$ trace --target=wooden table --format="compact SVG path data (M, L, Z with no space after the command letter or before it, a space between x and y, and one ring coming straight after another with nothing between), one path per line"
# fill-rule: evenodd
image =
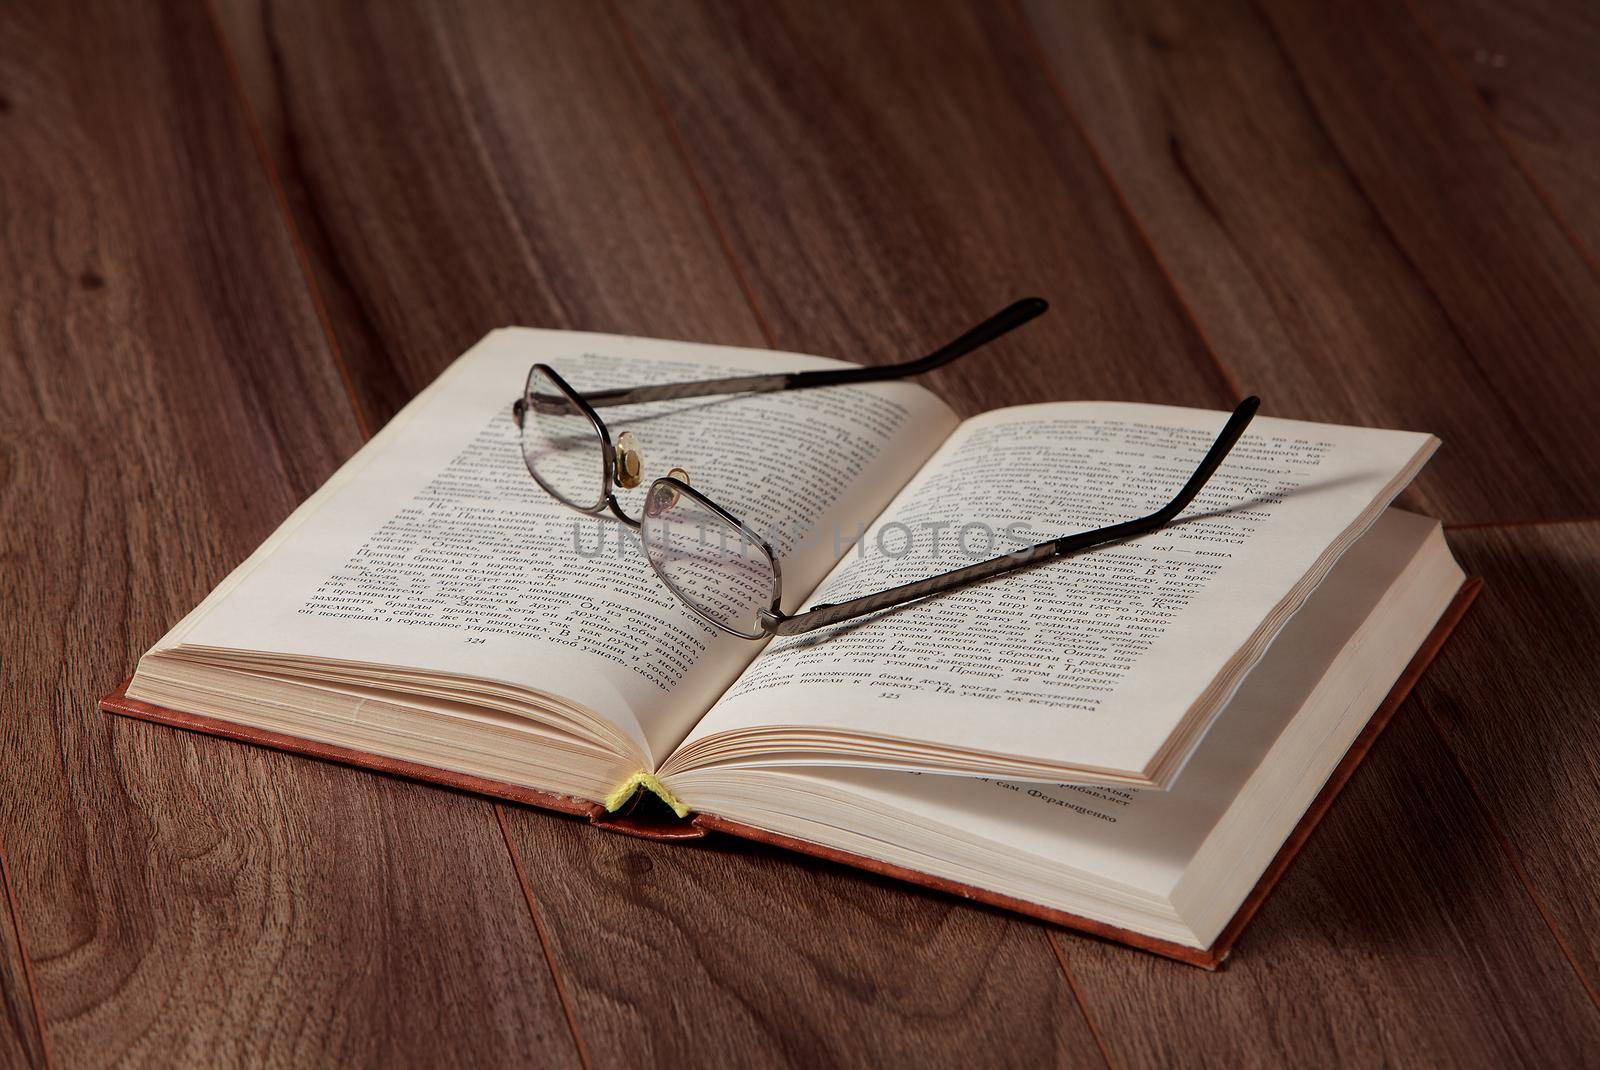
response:
M370 3L187 0L100 6L35 0L0 12L0 577L4 598L0 827L0 1064L503 1062L615 1067L734 1062L1082 1065L1588 1062L1600 1060L1600 481L1600 16L1582 0L1010 4ZM1018 295L1051 298L1050 316L931 383L967 413L1006 403L1093 396L1217 407L1257 391L1273 415L1431 430L1447 443L1407 501L1448 521L1453 547L1488 590L1218 975L833 867L744 846L666 847L597 833L570 820L100 714L94 700L405 401L486 330L506 323L638 333L882 360L914 354Z

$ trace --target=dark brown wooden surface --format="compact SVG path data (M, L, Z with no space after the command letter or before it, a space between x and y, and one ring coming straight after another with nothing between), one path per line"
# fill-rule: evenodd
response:
M1091 4L290 3L181 1L88 12L38 1L0 12L1 583L9 618L0 655L0 831L7 897L0 914L0 1064L412 1062L930 1064L1592 1064L1600 1047L1599 839L1600 530L1593 417L1600 394L1600 278L1593 259L1600 103L1592 12L1572 0L1513 5ZM888 359L920 350L1015 295L1049 296L1051 316L932 383L967 412L1024 400L1117 396L1216 406L1249 389L1280 415L1427 428L1447 444L1410 499L1453 523L1452 544L1489 589L1217 976L831 866L744 846L665 847L600 834L575 821L101 716L92 701L374 429L485 330L507 323L620 331Z
M360 410L376 428L451 361L493 327L517 323L760 346L766 342L694 184L612 18L585 0L535 4L485 0L466 13L446 5L283 3L223 0L216 9L309 260Z
M631 1066L790 1060L810 1065L973 1065L1003 1052L1018 1065L1103 1066L1093 1035L1038 926L828 865L732 841L697 849L603 835L578 822L540 819L522 823L516 843L530 863L530 885L544 912L579 1027L598 1066Z
M1600 203L1593 194L1600 179L1600 86L1593 74L1600 51L1600 6L1539 0L1416 0L1422 22L1453 61L1454 72L1476 92L1517 159L1592 260L1600 250Z
M1455 533L1454 544L1464 565L1488 580L1481 613L1473 614L1417 692L1417 705L1433 720L1503 836L1530 895L1592 995L1600 990L1600 825L1600 753L1600 702L1595 689L1595 657L1600 641L1600 523L1474 529Z
M42 1034L23 944L16 925L15 898L10 889L8 869L3 850L0 848L0 893L4 894L0 906L0 1066L31 1065L43 1062Z
M1227 401L1232 391L1085 147L1004 5L918 4L914 18L903 5L712 4L700 9L665 1L624 5L623 21L699 180L778 347L882 361L912 355L1025 293L1049 294L1052 313L996 352L934 376L934 383L970 411L1007 403L1099 396L1209 405Z
M1403 7L1270 3L1266 14L1246 0L1196 5L1174 0L1030 6L1044 52L1066 96L1212 346L1235 376L1279 410L1312 419L1432 429L1448 444L1417 483L1413 503L1449 521L1511 520L1600 514L1600 490L1574 461L1593 446L1589 413L1600 399L1600 283L1497 138L1476 102L1445 69Z
M379 1062L433 1051L486 1062L533 1055L571 1064L575 1047L490 803L99 714L95 699L359 445L357 426L210 21L200 6L135 4L94 13L43 3L8 7L3 17L0 228L3 232L0 428L4 434L0 581L6 617L0 740L0 840L49 1056L60 1065Z

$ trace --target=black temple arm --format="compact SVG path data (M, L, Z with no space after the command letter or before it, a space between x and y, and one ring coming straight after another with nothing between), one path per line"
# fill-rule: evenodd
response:
M791 373L787 389L890 380L920 375L945 365L997 339L1047 311L1049 305L1043 298L1029 297L1015 302L939 348L921 358L890 364Z
M945 345L923 357L898 363L799 372L775 373L603 390L585 393L583 398L594 408L735 393L756 393L892 380L922 374L942 366L1000 337L1046 311L1049 304L1041 298L1033 297L1017 301ZM516 413L520 421L521 405Z

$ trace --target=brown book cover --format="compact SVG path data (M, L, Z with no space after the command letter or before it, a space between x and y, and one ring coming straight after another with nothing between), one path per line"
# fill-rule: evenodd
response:
M757 828L711 814L698 813L683 821L651 822L610 814L598 803L322 743L147 704L126 696L127 681L99 701L101 709L114 713L412 779L587 818L591 824L610 831L662 841L697 840L713 833L732 835L834 861L1050 922L1208 969L1218 969L1250 921L1480 591L1482 579L1469 577L1353 744L1229 923L1209 949L1199 949L1125 930L1104 923L949 880Z

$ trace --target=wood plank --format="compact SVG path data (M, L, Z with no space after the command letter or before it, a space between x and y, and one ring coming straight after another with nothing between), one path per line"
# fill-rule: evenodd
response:
M1600 205L1593 194L1600 185L1600 81L1594 74L1600 51L1600 9L1591 3L1555 0L1412 0L1423 21L1492 114L1495 122L1560 218L1569 225L1593 264L1600 253Z
M1596 515L1600 496L1584 462L1593 440L1587 411L1600 402L1600 287L1468 97L1401 7L1268 4L1270 19L1244 0L1196 6L1163 0L1062 6L1030 0L1026 9L1062 90L1220 358L1240 382L1266 400L1267 411L1296 417L1433 430L1447 444L1422 477L1411 500L1425 510L1454 521Z
M1253 923L1222 973L1211 975L1093 941L1061 939L1063 957L1113 1063L1120 1065L1446 1066L1584 1065L1600 1047L1600 1013L1584 993L1554 938L1508 864L1493 827L1414 699L1403 707Z
M761 1065L969 1065L990 1061L1000 1050L1015 1065L1104 1066L1103 1058L1046 944L1044 927L813 860L719 837L710 846L662 845L598 831L576 820L530 814L541 825L540 854L525 852L536 896L549 917L549 931L591 1054L600 1065L627 1066L738 1062Z
M1403 7L1367 1L1335 12L1322 5L1295 0L1269 6L1275 31L1331 137L1412 260L1421 266L1460 334L1472 340L1480 360L1499 366L1498 388L1528 398L1520 419L1543 428L1539 449L1525 452L1518 464L1484 471L1484 479L1532 485L1532 471L1561 472L1571 503L1563 510L1531 510L1523 516L1593 516L1597 494L1587 466L1576 460L1594 449L1594 424L1588 410L1600 397L1600 275L1593 273L1506 152L1477 105L1440 63L1438 51ZM1363 55L1369 65L1362 77L1354 77L1350 55Z
M1600 990L1600 834L1594 816L1600 809L1600 688L1600 625L1594 610L1600 603L1600 523L1454 531L1449 538L1465 566L1487 580L1484 596L1416 692L1423 709L1433 718L1516 855L1525 878L1593 995Z
M1068 118L1004 5L919 4L914 19L895 3L694 5L663 2L627 4L622 15L664 100L779 347L867 360L915 355L1017 297L1035 293L1054 302L1051 313L980 356L934 374L932 384L968 412L1010 403L1100 397L1217 406L1236 400Z
M11 1067L42 1067L45 1063L43 1041L39 1031L32 988L24 955L23 945L15 925L16 913L4 848L0 844L0 1065Z
M0 346L0 512L0 600L22 629L6 629L0 659L0 830L55 1059L72 1066L120 1062L232 1064L533 1059L571 1063L575 1049L490 805L476 800L102 715L94 701L360 443L359 435L207 18L198 4L131 5L85 17L70 7L10 4L0 34L5 109L0 118L0 209L6 240L0 268L5 340Z
M376 427L486 331L505 324L580 329L760 346L763 338L691 182L609 21L587 3L522 4L492 0L465 10L424 1L365 6L223 0L219 14L305 245L364 411Z
M479 5L443 18L426 6L385 6L381 18L310 4L292 8L230 5L223 17L264 124L301 230L323 236L317 277L350 287L349 301L330 300L335 331L348 355L372 329L372 362L351 358L366 409L381 416L401 400L372 387L378 360L393 358L393 381L408 391L421 387L487 325L517 321L760 345L764 336L689 174L614 22L594 18L588 5ZM994 914L951 906L824 871L809 873L758 850L743 854L688 852L629 841L627 846L688 893L639 898L620 893L606 857L619 850L613 838L547 815L507 806L506 821L571 991L580 1034L601 1063L654 1048L683 1059L749 1057L752 1037L800 1051L811 1036L838 1053L838 1016L873 1032L878 1051L924 1050L927 1012L949 1007L954 993L995 1010L990 1022L952 1022L934 1031L956 1051L977 1055L1002 1032L1030 1051L1098 1059L1040 928ZM804 996L776 988L765 958L773 924L805 907L806 925L784 933L786 964L804 973ZM429 84L429 107L393 125L393 100ZM402 255L418 219L428 220L429 263ZM881 1008L861 1005L875 978L894 978L894 1003ZM471 272L472 286L450 285L438 300L439 274ZM945 316L920 346L967 325ZM437 161L441 172L411 176L409 161ZM1028 1000L1011 999L1017 973L1031 979ZM528 279L557 279L560 285L533 295ZM380 124L389 134L381 143L361 133ZM463 129L475 125L481 146L463 143ZM936 972L945 959L961 965L949 979ZM481 192L504 189L511 207ZM625 933L645 934L612 951Z

